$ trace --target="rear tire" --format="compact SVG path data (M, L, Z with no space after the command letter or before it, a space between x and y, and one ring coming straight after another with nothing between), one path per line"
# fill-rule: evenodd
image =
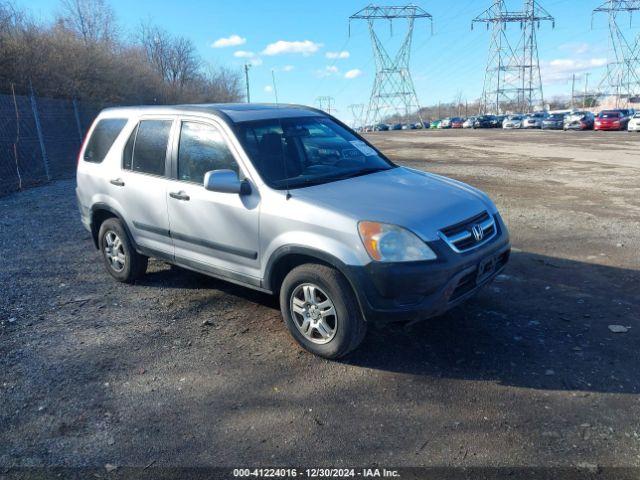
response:
M137 252L122 223L118 218L109 218L102 223L99 232L99 247L107 272L119 282L128 283L132 283L145 274L148 263L148 257L142 255Z
M366 324L361 314L357 300L349 283L340 272L333 268L318 264L305 264L295 268L285 277L280 290L280 304L283 318L291 334L302 347L314 354L329 359L338 359L348 354L360 345L366 333Z

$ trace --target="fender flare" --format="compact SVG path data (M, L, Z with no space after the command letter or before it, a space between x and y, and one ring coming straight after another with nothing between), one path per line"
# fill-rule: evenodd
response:
M93 233L95 229L94 224L94 216L96 211L103 210L107 211L111 213L120 220L135 250L139 251L138 247L127 223L122 215L114 208L108 204L103 202L99 202L91 206L90 212L90 223L92 234L92 238L96 249L99 248L98 240L97 238L98 234L97 230L93 236Z
M302 255L319 260L331 266L340 272L345 278L349 284L356 298L361 313L366 320L366 317L363 302L364 300L362 290L358 284L357 278L353 275L349 266L336 257L324 251L300 245L284 245L277 248L270 257L265 268L263 279L263 287L271 291L276 292L277 290L272 283L272 279L274 272L274 268L280 260L291 255Z

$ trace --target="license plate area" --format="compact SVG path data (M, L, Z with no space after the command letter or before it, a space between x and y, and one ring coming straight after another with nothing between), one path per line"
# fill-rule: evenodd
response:
M480 284L495 272L497 261L497 257L490 257L480 262L477 272L476 283Z

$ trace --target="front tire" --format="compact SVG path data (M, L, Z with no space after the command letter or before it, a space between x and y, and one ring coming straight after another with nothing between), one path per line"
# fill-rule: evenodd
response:
M148 263L148 257L138 254L133 246L133 244L120 220L116 218L109 218L102 223L99 232L99 247L108 273L119 282L128 283L133 283L143 275L146 271Z
M364 338L366 331L366 325L351 286L339 271L328 266L316 264L304 264L293 269L285 278L280 290L280 304L283 318L291 334L302 347L314 354L329 359L335 359L343 357L358 347Z

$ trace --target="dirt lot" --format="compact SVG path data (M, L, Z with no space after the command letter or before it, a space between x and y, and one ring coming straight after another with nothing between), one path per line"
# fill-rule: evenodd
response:
M299 350L287 334L274 299L154 261L144 281L135 286L119 285L108 277L76 213L73 182L61 182L0 198L0 467L43 465L94 466L114 465L165 466L323 465L554 466L640 466L640 134L472 131L411 131L371 134L370 139L397 162L461 179L487 191L496 201L511 231L514 253L506 273L474 299L446 315L411 327L372 328L361 349L341 363L321 360ZM609 325L624 326L626 333L612 333Z

